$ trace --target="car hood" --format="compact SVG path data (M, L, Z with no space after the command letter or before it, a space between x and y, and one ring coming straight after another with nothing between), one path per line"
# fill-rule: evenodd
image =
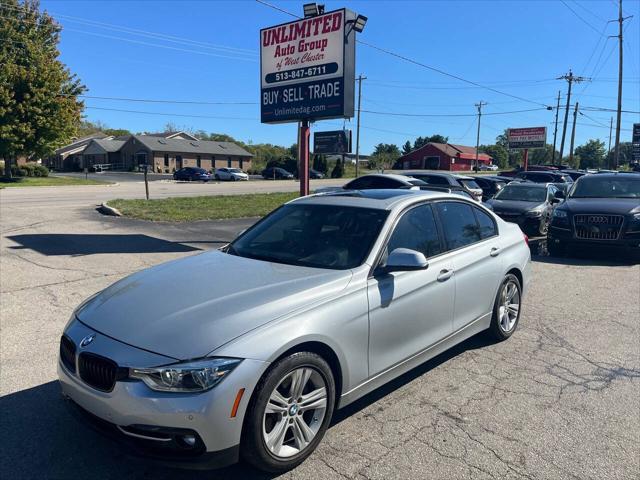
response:
M545 204L542 202L533 202L525 201L507 200L491 199L487 202L492 206L495 213L523 213Z
M78 310L76 314L80 321L99 332L133 346L178 359L189 359L202 357L235 338L266 323L334 296L348 285L352 275L351 270L328 270L279 264L233 256L219 251L213 251L159 265L124 278L106 289Z
M630 213L634 209L640 207L640 199L636 198L568 198L560 204L560 208L568 210L573 213L592 213L615 214L622 215Z

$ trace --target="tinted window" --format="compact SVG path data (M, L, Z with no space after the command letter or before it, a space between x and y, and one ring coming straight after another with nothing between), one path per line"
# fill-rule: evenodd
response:
M387 246L387 252L389 253L397 248L406 248L418 251L422 253L428 258L442 252L441 245L432 209L430 205L423 205L411 209L403 215L397 224Z
M461 185L469 189L480 189L480 186L475 182L477 181L471 180L462 179L458 181Z
M429 184L436 185L449 185L449 181L446 177L436 176L424 176L426 177L421 177L419 178Z
M339 207L327 205L292 204L283 206L263 219L232 243L225 251L229 254L271 262L330 269L346 269L353 268L363 263L388 215L387 211L383 210L349 207Z
M479 227L480 233L481 238L483 239L491 237L497 234L497 230L494 222L492 218L486 213L478 208L474 208Z
M361 177L350 182L345 185L345 189L351 189L358 190L372 188L372 178L375 177L370 177L364 176L366 177Z
M441 202L436 204L436 208L442 224L447 247L448 250L456 249L478 241L481 239L480 233L472 207L467 204L456 202Z
M603 177L599 175L594 175L584 176L575 183L570 196L572 198L640 198L640 176L633 174L617 174L619 175Z

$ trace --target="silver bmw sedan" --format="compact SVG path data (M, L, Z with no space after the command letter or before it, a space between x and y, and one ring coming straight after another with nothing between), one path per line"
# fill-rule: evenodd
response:
M63 393L71 407L85 419L138 451L174 465L219 467L242 460L269 473L289 470L304 461L320 443L335 410L342 407L482 330L502 341L516 330L530 274L530 255L526 238L516 224L507 223L479 204L459 196L437 192L401 190L369 190L332 193L299 198L275 210L222 249L165 263L129 276L91 297L75 310L61 337L58 371Z

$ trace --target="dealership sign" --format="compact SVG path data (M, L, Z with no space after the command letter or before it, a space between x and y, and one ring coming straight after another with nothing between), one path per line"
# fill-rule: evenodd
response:
M525 149L544 148L546 144L546 127L531 127L529 128L518 128L508 129L508 149Z
M260 30L261 60L261 123L295 122L305 119L312 120L349 117L354 115L355 55L355 33L352 24L356 14L346 9L342 9Z
M351 130L339 130L337 131L314 132L314 154L342 154L351 152Z
M632 159L634 163L640 163L640 123L633 124L632 145Z

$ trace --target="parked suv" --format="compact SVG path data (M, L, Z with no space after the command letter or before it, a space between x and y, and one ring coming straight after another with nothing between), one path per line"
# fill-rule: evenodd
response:
M543 171L524 171L517 174L514 180L521 180L539 183L553 183L560 189L566 193L573 183L572 177L567 174L551 171L541 172Z
M493 197L505 187L507 183L505 180L492 176L479 176L475 177L475 181L479 186L482 190L482 200L486 201Z
M587 175L578 179L564 201L555 209L549 231L548 248L552 255L562 254L570 247L576 245L598 246L607 248L624 247L638 259L640 255L640 176L632 173L606 173L608 174Z
M481 202L483 192L480 186L476 182L474 177L457 174L445 173L421 172L407 172L406 175L419 179L430 185L447 187L449 186L462 187L472 195L476 201Z

